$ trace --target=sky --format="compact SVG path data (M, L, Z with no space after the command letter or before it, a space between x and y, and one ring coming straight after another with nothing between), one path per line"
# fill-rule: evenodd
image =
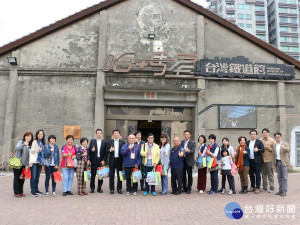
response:
M57 21L67 17L75 13L94 5L102 1L100 0L30 0L15 0L11 1L5 0L1 0L0 7L0 47L8 43L16 40L20 38L36 31ZM192 0L192 1L205 7L209 6L206 0Z

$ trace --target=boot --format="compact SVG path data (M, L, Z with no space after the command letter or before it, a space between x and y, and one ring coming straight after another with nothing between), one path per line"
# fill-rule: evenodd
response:
M243 187L242 185L241 190L239 193L242 194L244 190L244 185Z
M234 186L232 189L232 193L235 194L236 194L236 191Z

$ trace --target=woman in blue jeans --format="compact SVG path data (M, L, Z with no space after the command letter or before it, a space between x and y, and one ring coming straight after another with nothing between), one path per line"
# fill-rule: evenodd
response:
M59 147L55 144L56 140L56 138L54 135L50 135L48 138L49 143L47 144L49 145L45 145L42 151L42 156L46 162L45 167L45 189L46 193L45 196L48 197L49 197L49 186L50 176L52 180L52 194L53 198L55 196L56 184L54 178L53 172L56 172L59 166Z
M162 133L160 137L160 146L159 144L160 150L160 155L161 163L163 167L163 171L166 167L167 174L168 173L170 157L170 146L169 142L168 135L164 133ZM163 195L167 194L168 188L168 175L162 175L161 180L162 188L162 192L159 193L162 195Z
M42 192L40 192L38 187L39 183L39 179L42 167L38 161L38 156L41 151L46 143L45 142L45 134L43 130L39 130L36 132L35 139L34 141L33 141L31 149L30 148L29 162L31 173L30 185L31 189L31 195L35 197L39 196L37 195L42 195Z

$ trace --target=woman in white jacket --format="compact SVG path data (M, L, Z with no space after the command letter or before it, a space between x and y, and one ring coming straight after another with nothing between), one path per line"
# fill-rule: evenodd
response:
M30 151L29 162L31 173L30 188L31 186L31 195L35 197L39 196L37 195L42 195L42 191L41 193L38 188L39 180L40 175L42 166L40 164L37 159L38 159L38 155L41 150L42 150L44 145L45 145L45 134L43 130L38 130L36 133L35 138L34 142L33 140L32 146Z

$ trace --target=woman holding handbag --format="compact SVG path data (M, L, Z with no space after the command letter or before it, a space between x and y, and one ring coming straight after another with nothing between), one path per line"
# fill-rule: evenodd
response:
M29 162L31 174L30 184L31 190L31 194L33 197L37 197L38 195L42 195L42 192L40 192L38 187L39 183L39 179L42 167L38 161L38 156L41 151L46 143L45 142L45 134L43 130L39 130L36 132L35 139L32 143L32 148L31 146L30 153Z
M14 196L18 198L23 197L25 197L25 194L23 194L24 179L20 179L24 168L29 169L29 155L30 149L32 145L33 139L33 135L31 132L27 132L23 135L23 139L19 141L16 147L15 156L17 158L21 160L22 164L22 166L18 169L13 169L14 173L14 183L13 181Z
M208 167L203 167L198 169L198 176L197 189L201 194L205 191L206 187L207 168ZM197 155L195 160L197 161L199 157L205 157L206 155L207 146L206 143L206 138L204 135L200 135L198 139L199 144L198 155Z
M56 172L59 166L59 147L55 144L56 140L56 138L54 135L50 135L48 138L49 143L47 144L49 145L45 145L42 151L42 159L41 161L45 168L45 189L46 193L45 196L49 198L49 184L50 178L51 176L52 182L52 196L55 196L56 184L53 173Z
M76 153L77 163L77 170L76 172L77 176L78 194L78 195L82 196L87 195L89 194L86 192L86 181L84 181L84 172L87 166L89 166L89 161L87 149L88 139L84 137L83 136L80 140L80 142L81 146L77 149Z
M71 191L73 181L74 173L74 169L75 165L74 160L76 156L76 152L77 150L75 146L73 144L74 140L74 136L69 134L66 138L66 145L62 146L61 150L62 158L61 164L63 175L63 196L72 195L74 194Z
M163 171L167 171L167 174L162 174L161 179L162 188L162 192L159 193L162 195L163 195L167 194L168 186L168 172L170 160L170 146L169 142L168 135L164 133L162 133L160 137L160 146L159 144L160 150L160 155L161 163L163 167Z
M240 136L238 139L239 144L240 144L235 153L235 162L239 172L241 183L241 191L238 193L245 194L248 192L248 190L247 192L248 184L248 176L250 164L250 160L249 159L250 155L250 151L249 147L246 146L247 138L243 136Z

